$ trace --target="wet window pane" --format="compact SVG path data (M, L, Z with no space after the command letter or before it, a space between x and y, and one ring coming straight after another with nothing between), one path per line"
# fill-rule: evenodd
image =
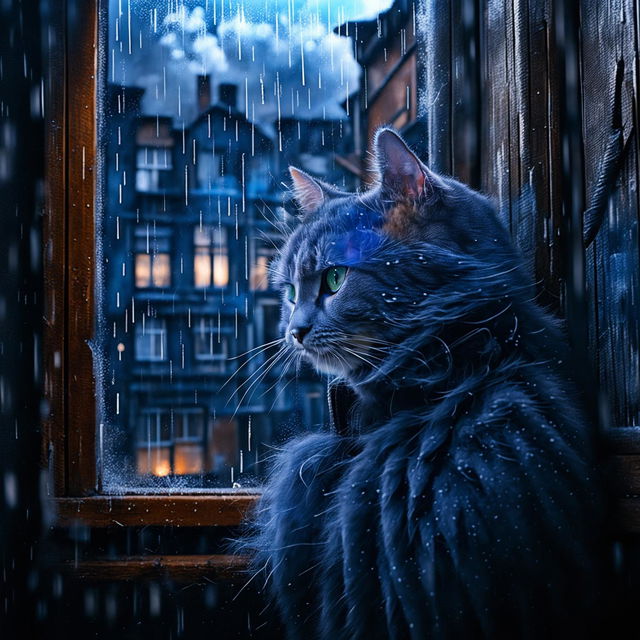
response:
M99 407L100 478L105 491L227 488L259 486L271 448L297 432L326 428L326 381L304 366L288 370L280 343L281 295L270 283L269 270L286 233L295 227L287 167L292 164L348 190L357 186L357 175L345 169L357 150L348 113L360 75L352 40L333 31L339 24L358 15L322 2L308 10L291 3L245 2L240 12L221 2L108 2L108 41L105 48L103 181L104 187L98 241L101 264L97 300Z

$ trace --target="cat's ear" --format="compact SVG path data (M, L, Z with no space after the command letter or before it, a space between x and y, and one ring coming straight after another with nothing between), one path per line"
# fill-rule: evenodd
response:
M439 177L428 169L411 150L402 139L394 130L387 128L381 128L376 134L374 143L376 164L383 190L393 195L414 199L433 194L436 189L444 186Z
M294 197L304 217L313 214L321 207L325 200L325 190L321 183L303 171L294 167L290 166L289 170L293 183L293 189Z

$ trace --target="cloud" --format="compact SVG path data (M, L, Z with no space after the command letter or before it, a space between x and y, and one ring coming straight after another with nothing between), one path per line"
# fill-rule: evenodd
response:
M235 6L235 14L228 14L229 3L217 2L217 13L212 12L213 1L206 4L180 5L178 9L162 16L144 3L133 4L133 15L120 16L120 36L117 42L112 38L121 77L147 89L143 104L144 111L151 114L171 115L188 123L196 114L196 74L211 74L215 98L220 83L232 82L238 86L238 108L268 130L279 117L295 116L301 118L344 118L345 114L341 104L358 86L360 68L353 56L353 44L351 39L334 34L331 27L339 22L367 17L387 7L391 0L369 0L364 10L362 2L331 2L316 0L248 0ZM131 54L127 55L131 40L128 24L134 35ZM118 3L112 0L111 6L117 11ZM143 48L136 46L138 39ZM221 6L227 7L224 15Z

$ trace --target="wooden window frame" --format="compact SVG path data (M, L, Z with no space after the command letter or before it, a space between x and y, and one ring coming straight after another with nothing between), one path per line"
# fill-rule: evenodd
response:
M45 277L45 390L49 413L44 425L43 463L48 471L49 491L56 509L58 526L67 526L78 521L94 527L160 525L187 526L239 525L260 494L240 494L230 491L210 494L109 496L100 494L97 471L95 390L92 353L88 343L93 337L95 317L95 208L100 185L96 168L98 161L98 84L105 62L99 57L100 0L58 0L59 11L51 10L50 19L55 42L49 53L49 78L46 84L47 155L46 208L43 229ZM606 465L616 493L619 528L626 533L640 533L640 429L636 427L614 427L605 434L611 455ZM568 211L575 210L575 217L582 214L582 203L569 203ZM573 163L580 169L581 159L579 149Z
M181 527L237 526L242 523L248 511L255 503L259 493L239 493L231 489L205 493L134 495L108 495L100 492L96 420L96 386L91 341L94 337L97 310L95 294L96 272L99 256L96 251L96 215L101 188L99 136L100 132L100 84L105 75L106 60L102 59L99 39L106 36L106 4L98 0L60 0L51 14L53 42L49 51L49 80L47 84L46 213L43 229L45 284L45 333L44 337L45 395L49 410L43 426L43 465L48 473L48 494L53 504L56 526L67 527L80 523L92 527L166 525Z

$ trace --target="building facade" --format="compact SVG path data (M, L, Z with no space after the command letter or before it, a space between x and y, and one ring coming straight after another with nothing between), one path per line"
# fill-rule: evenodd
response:
M200 115L191 123L180 128L171 118L141 114L142 89L109 86L101 250L102 268L100 303L105 311L98 330L101 355L100 433L102 474L106 485L141 484L162 487L172 484L188 487L247 486L258 481L271 446L298 431L316 428L325 422L325 383L305 367L288 373L277 356L278 344L259 348L280 338L280 294L269 285L268 268L282 241L284 228L296 224L288 213L287 166L293 164L347 186L334 156L350 146L348 122L280 120L270 135L236 109L234 85L221 85L218 100L211 105L208 79L200 77L197 86Z

